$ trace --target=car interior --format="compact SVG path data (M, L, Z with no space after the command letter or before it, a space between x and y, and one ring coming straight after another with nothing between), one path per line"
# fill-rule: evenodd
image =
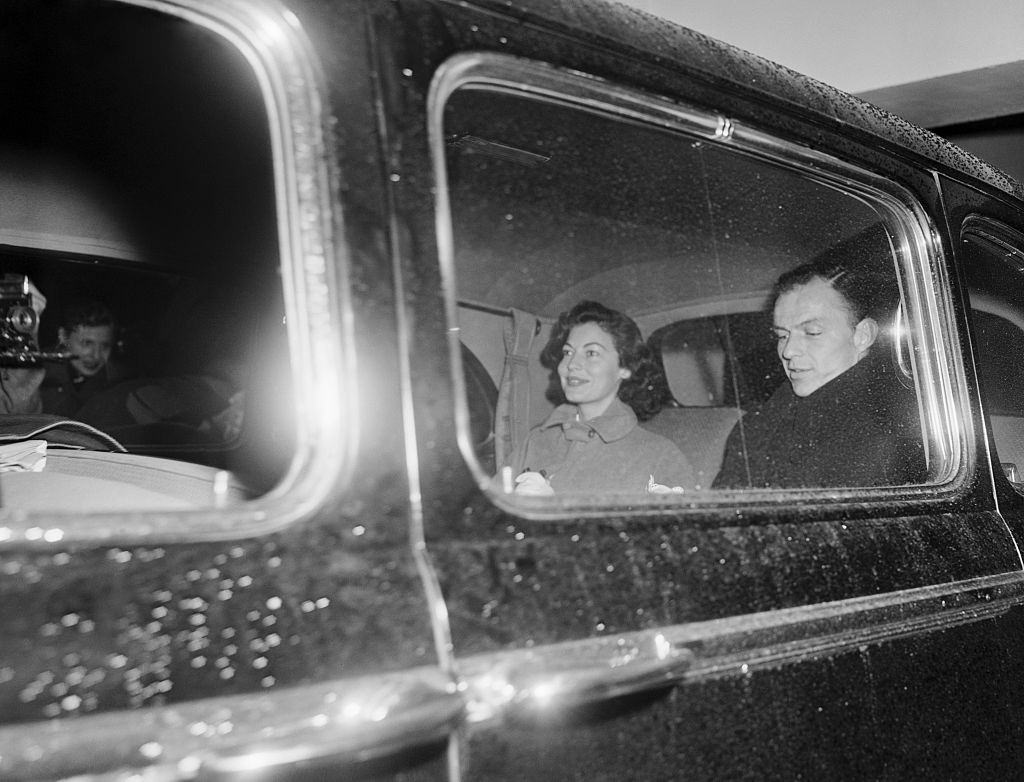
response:
M588 298L624 312L636 321L663 365L673 396L671 404L643 425L674 440L696 469L699 489L708 488L718 470L728 434L744 412L765 401L783 380L766 303L773 281L783 272L838 246L855 246L863 261L884 270L907 293L914 247L899 210L854 184L827 178L787 156L756 155L746 149L643 123L580 103L470 83L454 91L444 107L444 160L452 230L451 287L457 301L460 350L472 354L469 408L491 399L513 415L469 416L481 428L470 436L474 444L495 443L494 454L478 457L482 474L492 474L517 440L551 413L550 378L538 359L559 313ZM921 383L921 368L908 358L914 330L894 321L884 325L892 358L909 388ZM490 439L481 422L494 419L499 431ZM903 315L920 305L904 295Z
M270 138L265 104L251 67L237 50L203 27L143 8L57 2L6 7L0 47L0 245L0 268L6 280L29 280L47 301L38 323L38 349L57 352L62 312L76 300L98 300L116 316L117 329L110 364L124 368L126 378L88 399L70 423L56 425L46 410L30 420L10 415L1 430L5 441L46 440L46 470L10 470L0 473L2 506L45 510L200 507L262 495L279 481L295 449L289 423L291 384L279 256ZM24 356L5 351L4 376L29 368ZM101 434L100 453L81 449L87 426ZM20 306L16 293L3 299L5 329Z

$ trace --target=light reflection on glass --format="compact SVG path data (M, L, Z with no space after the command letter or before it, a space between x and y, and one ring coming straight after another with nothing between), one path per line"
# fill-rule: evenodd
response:
M531 693L534 702L542 708L546 708L550 706L562 689L559 682L555 680L543 682L534 686Z
M672 652L672 646L663 634L659 633L654 637L655 652L658 659L663 660L667 658Z

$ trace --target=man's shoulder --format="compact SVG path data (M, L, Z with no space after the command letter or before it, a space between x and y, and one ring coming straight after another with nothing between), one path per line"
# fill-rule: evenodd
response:
M43 362L43 367L45 371L42 387L50 387L63 385L71 380L71 376L70 365L65 361L60 361L48 360Z
M107 381L113 383L136 378L140 375L138 369L131 363L115 358L111 358L104 367Z
M784 414L792 409L798 398L793 391L791 385L787 380L782 383L765 399L751 406L743 415L743 423L744 427L756 426Z

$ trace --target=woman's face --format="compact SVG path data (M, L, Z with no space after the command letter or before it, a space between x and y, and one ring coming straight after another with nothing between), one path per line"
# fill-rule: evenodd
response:
M601 415L616 396L621 382L630 376L630 371L620 366L619 357L612 336L594 322L587 322L572 328L563 347L562 359L557 367L561 385L567 401L578 406L582 417L587 420Z

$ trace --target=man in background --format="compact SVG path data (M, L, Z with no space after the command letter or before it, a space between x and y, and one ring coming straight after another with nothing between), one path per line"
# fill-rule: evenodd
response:
M40 389L43 412L74 418L83 405L99 392L111 385L130 376L126 369L110 361L116 342L116 321L110 310L98 301L82 300L65 307L58 335L58 350L72 354L70 360L59 362L51 361L46 363L46 374Z

